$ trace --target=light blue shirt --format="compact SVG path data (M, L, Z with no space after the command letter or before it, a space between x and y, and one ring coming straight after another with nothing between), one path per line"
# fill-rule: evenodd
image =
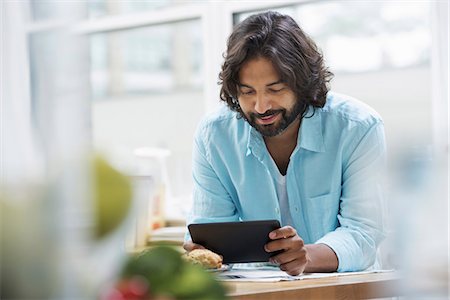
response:
M292 224L305 243L323 243L332 248L336 254L339 262L338 271L354 271L366 269L374 264L378 245L384 237L383 220L383 194L380 175L385 162L386 149L383 123L380 117L373 109L353 98L329 92L324 108L310 109L301 123L296 147L291 155L286 175L287 192ZM187 223L221 222L245 220L282 219L274 180L277 175L273 169L273 163L262 136L243 119L238 119L236 113L225 107L201 121L196 133L193 153L194 203Z

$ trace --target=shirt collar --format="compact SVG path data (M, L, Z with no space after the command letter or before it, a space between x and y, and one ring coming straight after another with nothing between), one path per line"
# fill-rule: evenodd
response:
M325 147L323 137L321 115L320 109L316 109L315 112L313 107L310 107L302 120L299 132L298 141L298 147L315 152L325 152ZM246 121L246 126L249 126L246 157L252 153L261 160L265 152L265 144L261 134Z
M262 158L264 154L265 144L262 136L256 129L246 122L246 126L249 126L248 133L247 149L246 156L249 156L252 152L258 159L262 160Z
M310 151L317 152L325 152L325 146L324 142L322 126L321 109L319 108L314 109L311 105L303 118L299 132L299 147L303 148Z

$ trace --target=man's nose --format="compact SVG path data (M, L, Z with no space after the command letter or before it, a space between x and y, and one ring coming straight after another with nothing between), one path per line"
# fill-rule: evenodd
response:
M263 93L264 94L257 95L256 100L255 106L254 108L257 113L262 114L266 112L272 108L271 106L271 102L267 94Z

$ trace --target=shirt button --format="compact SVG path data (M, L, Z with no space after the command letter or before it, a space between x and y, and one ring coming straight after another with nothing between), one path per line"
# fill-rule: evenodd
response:
M278 215L279 213L279 208L276 208L275 210Z
M295 211L298 212L299 208L298 210L298 207L295 207Z

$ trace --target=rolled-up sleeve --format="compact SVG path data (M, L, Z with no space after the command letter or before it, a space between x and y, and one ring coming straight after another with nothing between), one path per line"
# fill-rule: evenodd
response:
M212 135L208 131L207 125L201 124L197 130L194 140L193 153L193 167L192 172L194 184L193 193L193 206L190 214L188 217L188 224L193 223L218 222L237 221L239 218L235 205L223 183L221 181L212 165L208 150L208 138Z
M338 272L365 270L375 262L377 248L385 235L383 215L384 205L383 172L385 168L386 148L383 122L378 121L353 140L348 150L348 156L343 160L342 179L342 186L338 219L340 226L335 230L325 235L315 242L328 245L336 253L339 263Z

